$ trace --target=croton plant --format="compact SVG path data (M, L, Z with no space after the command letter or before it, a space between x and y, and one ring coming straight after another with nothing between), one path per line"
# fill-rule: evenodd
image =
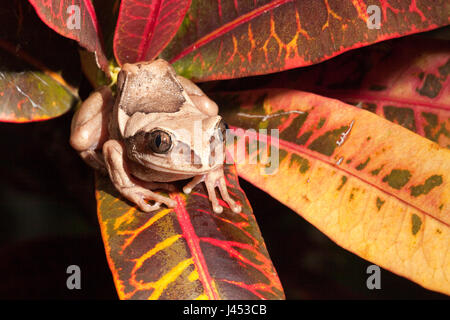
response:
M178 203L173 210L165 207L146 214L120 196L107 177L97 174L95 182L98 218L107 258L120 299L285 299L284 291L262 237L251 206L238 182L238 176L250 182L293 210L340 246L369 261L434 291L450 294L450 65L450 45L447 31L409 36L450 24L450 2L446 0L67 0L10 0L0 4L1 35L0 40L0 121L20 123L53 119L80 105L79 78L88 79L93 89L106 84L114 89L120 65L162 58L172 63L179 74L196 82L216 101L238 144L245 145L245 156L226 168L227 189L243 208L242 213L235 214L222 202L225 209L220 215L213 212L203 185L197 186L189 196L180 191L167 194ZM273 170L265 160L265 149L278 156L278 166ZM228 152L233 155L235 144L227 144ZM404 38L378 44L374 43L400 37ZM277 128L278 136L267 136Z

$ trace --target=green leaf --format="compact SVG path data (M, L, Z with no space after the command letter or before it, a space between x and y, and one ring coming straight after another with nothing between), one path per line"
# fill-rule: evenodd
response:
M316 1L292 0L241 1L225 0L219 1L193 0L189 10L178 33L160 56L174 63L175 68L183 75L197 81L218 80L265 74L310 65L333 57L346 51L388 39L428 30L449 24L450 3L445 0L407 0L374 2L365 0ZM368 8L375 3L379 5L381 28L369 28L373 13Z

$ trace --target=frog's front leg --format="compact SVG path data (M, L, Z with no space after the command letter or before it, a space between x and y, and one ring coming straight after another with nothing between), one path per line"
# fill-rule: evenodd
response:
M169 207L176 207L176 201L164 196L158 194L140 185L130 174L126 164L124 149L121 143L115 140L108 140L103 146L103 153L107 169L110 176L111 180L116 188L125 198L138 205L142 211L147 212L158 209L160 207L160 203L164 203ZM148 204L145 200L152 200L156 202L152 205ZM146 185L149 186L153 184L149 183Z
M233 212L238 213L242 210L241 206L236 203L230 196L228 192L224 175L223 166L211 171L206 174L197 176L192 179L182 190L188 195L196 185L204 181L205 183L210 201L211 201L214 212L218 213L222 213L223 207L220 205L216 196L215 188L218 187L221 195L223 199L230 207Z

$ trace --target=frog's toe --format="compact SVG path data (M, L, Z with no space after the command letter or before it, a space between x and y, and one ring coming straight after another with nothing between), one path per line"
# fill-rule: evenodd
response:
M176 207L177 203L175 200L170 199L166 201L165 200L165 204L169 207L172 208Z
M145 212L148 212L156 210L160 208L161 204L158 202L156 202L152 205L151 205L147 203L145 208Z
M230 203L230 207L234 213L240 213L242 211L242 207L239 205L235 203L231 204Z
M224 177L222 177L219 181L219 190L221 194L224 201L228 204L230 208L234 213L238 213L241 212L242 208L242 207L233 200L230 196L227 189L226 183Z
M213 203L213 211L218 214L221 214L223 211L223 207L217 204L218 205L214 205Z
M194 177L192 180L183 187L183 192L186 194L190 194L195 186L199 184L200 182L204 181L205 177L204 175L201 175Z
M135 199L135 201L132 201L136 203L140 210L147 213L158 209L160 208L160 203L158 202L153 203L155 204L150 204L143 198L138 198L140 199Z
M192 190L193 189L188 186L184 186L183 188L183 192L186 194L190 194Z
M153 198L156 202L164 203L167 207L172 208L176 207L177 203L176 201L168 197L162 196L158 194L155 194Z

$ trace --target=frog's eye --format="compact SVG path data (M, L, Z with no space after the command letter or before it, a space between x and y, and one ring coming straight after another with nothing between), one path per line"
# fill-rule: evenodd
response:
M165 131L157 129L149 133L149 145L151 149L154 153L162 154L167 153L170 149L172 145L172 140L169 134Z

